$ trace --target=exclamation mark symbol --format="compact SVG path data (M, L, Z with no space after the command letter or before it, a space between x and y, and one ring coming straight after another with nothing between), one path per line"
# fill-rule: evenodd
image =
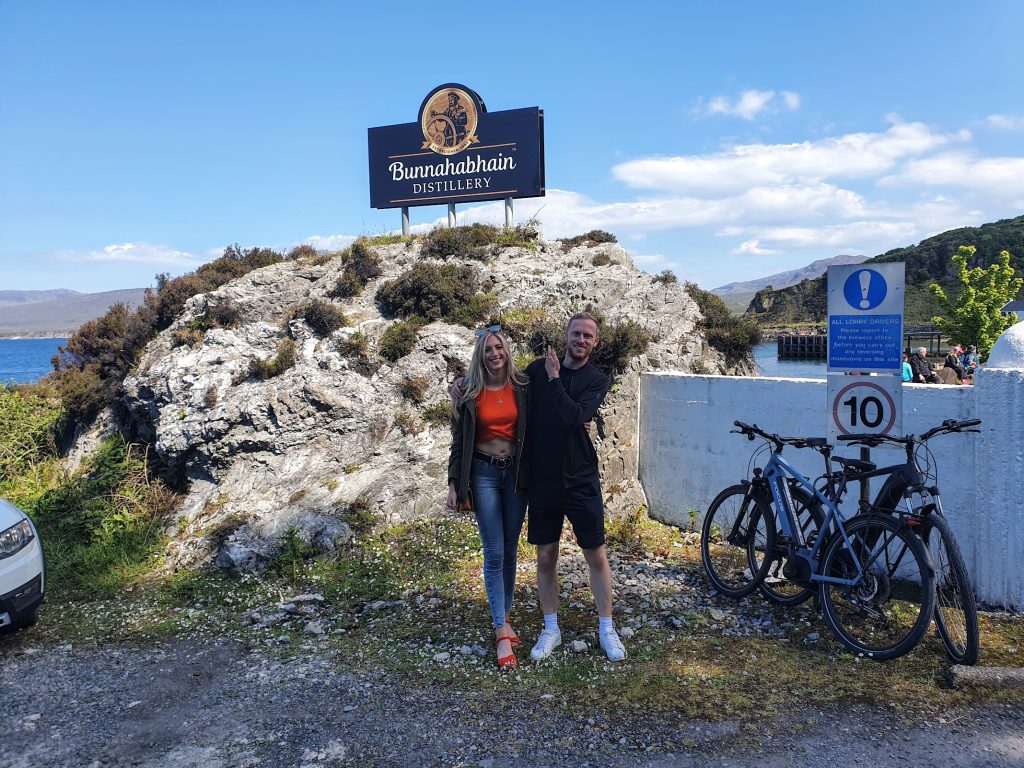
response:
M859 279L862 298L860 302L860 306L862 309L866 309L871 305L868 297L871 279L871 272L868 270L862 270L859 274Z

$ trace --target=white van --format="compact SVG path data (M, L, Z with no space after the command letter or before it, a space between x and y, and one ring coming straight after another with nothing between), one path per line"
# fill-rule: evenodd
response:
M0 498L0 628L9 627L20 629L29 627L36 623L39 607L43 600L45 585L45 572L42 548L37 531L28 516L12 504Z

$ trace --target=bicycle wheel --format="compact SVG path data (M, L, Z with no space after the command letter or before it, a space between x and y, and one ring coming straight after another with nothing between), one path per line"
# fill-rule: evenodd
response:
M935 606L935 581L922 540L910 531L899 518L880 515L860 515L849 520L844 528L849 539L849 547L843 536L837 533L827 544L820 571L826 577L856 580L852 585L820 582L821 601L826 621L841 642L851 651L879 660L896 658L911 650L927 631Z
M979 647L979 629L976 604L974 592L959 545L952 533L948 521L939 513L933 513L923 517L922 538L928 550L935 573L935 590L936 594L935 617L937 632L952 660L957 664L972 665L977 662Z
M802 585L786 576L785 569L789 554L789 542L784 540L776 517L775 525L776 533L772 556L765 577L757 588L777 605L793 606L803 603L813 595L817 586L810 582ZM824 519L820 504L814 496L799 486L791 486L794 514L809 548L813 546ZM755 555L752 549L750 555Z
M771 561L763 556L758 568L751 568L748 547L764 552L773 550L775 534L773 516L767 503L747 486L737 484L724 489L713 501L704 517L701 534L701 556L706 573L716 590L734 598L741 598L753 592L767 571Z

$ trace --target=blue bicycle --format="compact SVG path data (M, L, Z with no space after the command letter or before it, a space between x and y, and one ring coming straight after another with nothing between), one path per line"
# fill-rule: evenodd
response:
M831 475L831 449L824 438L781 437L736 420L737 432L752 440L762 438L765 442L752 458L754 462L763 449L769 453L765 466L753 469L752 478L725 489L712 501L702 524L701 553L705 570L714 587L724 594L740 599L761 586L773 565L796 590L817 590L825 620L838 639L851 651L879 660L893 659L911 650L927 631L935 606L935 576L925 545L900 516L861 513L846 520L836 503L782 457L783 447L812 448L824 456L827 475ZM808 522L797 512L817 506L825 517L814 521L814 534L808 535ZM794 488L798 489L802 504L794 503ZM852 461L835 457L839 463Z

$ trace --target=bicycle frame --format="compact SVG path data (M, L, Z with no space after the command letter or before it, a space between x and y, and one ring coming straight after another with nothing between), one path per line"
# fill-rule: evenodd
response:
M763 477L768 482L776 508L783 512L777 515L782 531L794 543L791 547L791 555L799 558L809 565L811 582L839 584L846 586L855 586L863 577L864 573L857 558L851 558L858 571L854 579L843 579L819 573L819 562L818 555L827 538L821 535L817 537L813 547L809 548L800 526L796 523L792 499L787 478L792 478L803 488L814 495L827 511L822 527L822 531L829 530L834 523L848 550L853 550L851 541L843 526L846 520L835 503L815 487L813 483L783 458L779 450L772 450L771 455L763 471Z

